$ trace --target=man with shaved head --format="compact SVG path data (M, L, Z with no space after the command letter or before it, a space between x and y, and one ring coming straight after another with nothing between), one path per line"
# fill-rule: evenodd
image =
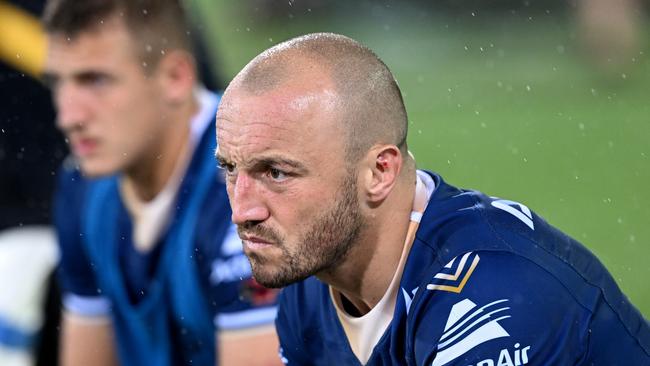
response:
M435 173L417 170L406 145L407 117L399 88L387 66L368 48L345 36L325 33L302 36L275 46L256 57L234 78L225 93L217 115L217 158L225 173L232 214L257 281L268 287L283 287L276 327L280 340L282 361L289 365L512 365L571 364L575 365L644 364L650 363L650 326L640 313L629 303L603 265L582 245L546 223L522 204L451 186Z

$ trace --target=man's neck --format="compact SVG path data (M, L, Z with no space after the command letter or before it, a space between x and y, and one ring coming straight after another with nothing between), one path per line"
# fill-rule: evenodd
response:
M347 255L346 260L333 270L317 274L318 278L340 292L357 310L359 315L364 315L377 305L386 292L396 271L402 254L409 225L415 190L415 184L403 184L395 193L382 204L382 212L377 212L373 220L362 232L359 239Z
M166 124L168 129L162 134L161 141L156 142L153 151L146 153L147 157L134 166L124 171L124 182L133 192L138 199L145 202L153 199L157 194L161 192L173 174L176 167L186 154L190 146L190 125L192 117L198 112L199 104L193 97L188 103L178 110L174 116L170 116Z

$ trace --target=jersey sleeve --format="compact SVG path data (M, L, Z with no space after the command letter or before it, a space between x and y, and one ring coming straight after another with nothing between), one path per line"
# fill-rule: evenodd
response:
M595 302L599 293L594 289L593 294L581 294L580 302L569 292L557 278L535 263L511 253L482 251L468 254L458 258L431 279L420 291L424 291L415 310L412 338L414 342L413 349L417 365L441 366L446 365L574 365L586 357L591 313L588 309L594 304L584 303L590 299Z
M589 325L590 333L586 358L584 364L589 365L614 365L623 363L629 365L650 365L650 325L637 310L626 301L619 301L615 303L625 308L618 312L613 309L612 302L601 297L598 302ZM621 322L620 318L625 318L626 322Z
M54 200L54 220L56 228L57 240L61 255L57 273L58 278L61 288L64 308L68 311L78 315L87 316L107 316L110 310L110 303L107 298L101 295L101 291L95 280L95 273L87 256L83 243L84 237L82 232L81 223L83 204L83 199L87 183L76 168L66 167L64 162L64 167L60 168Z

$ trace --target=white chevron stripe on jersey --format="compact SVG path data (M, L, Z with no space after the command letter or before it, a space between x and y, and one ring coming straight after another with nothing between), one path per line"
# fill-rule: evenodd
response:
M505 311L511 309L508 307L496 307L495 305L508 301L507 299L498 300L476 309L472 313L468 315L477 305L468 299L464 299L452 307L445 328L445 332L439 340L444 342L438 344L439 351L431 366L441 366L458 357L475 347L487 341L502 337L508 337L509 333L497 322L510 317L510 315L504 315ZM496 317L492 316L498 313L500 316Z
M496 208L500 209L507 212L511 214L528 226L530 229L534 230L534 224L532 218L532 213L528 207L520 203L512 201L500 199L492 202L491 205ZM521 209L519 210L513 206L517 206Z

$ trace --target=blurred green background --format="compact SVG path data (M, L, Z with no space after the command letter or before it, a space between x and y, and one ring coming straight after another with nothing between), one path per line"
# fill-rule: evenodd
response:
M404 95L410 122L409 143L420 167L439 172L447 181L455 185L522 202L591 249L604 262L626 294L646 316L650 318L650 101L650 60L645 16L641 11L626 24L611 11L601 32L579 16L580 8L564 2L545 2L544 7L518 2L499 1L496 6L479 6L480 2L464 1L459 5L446 2L433 6L426 2L370 1L348 2L295 1L272 5L267 1L200 1L194 3L195 16L204 29L216 63L227 82L254 56L274 44L300 34L325 31L341 33L356 39L373 49L394 72Z

